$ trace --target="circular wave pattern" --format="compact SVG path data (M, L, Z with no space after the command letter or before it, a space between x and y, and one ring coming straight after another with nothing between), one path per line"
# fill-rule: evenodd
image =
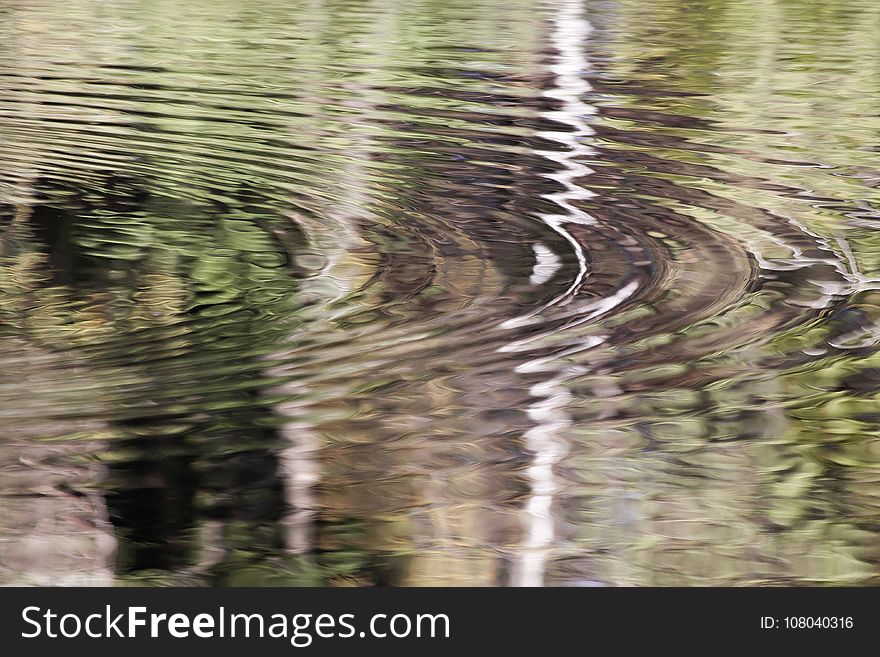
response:
M0 528L0 580L12 582L295 583L544 585L876 583L878 570L878 350L877 169L870 166L877 117L859 99L875 81L858 78L858 61L822 51L810 65L772 59L772 44L754 43L754 57L736 58L741 26L760 19L744 0L691 33L680 19L687 3L665 0L646 18L633 2L475 2L187 3L76 0L60 28L56 2L3 4L0 86L0 365L0 464L5 515ZM841 41L867 45L871 2L847 1L864 23L836 16ZM809 15L777 15L798 48L813 48ZM831 130L815 119L816 106L845 120ZM815 83L812 110L796 102Z

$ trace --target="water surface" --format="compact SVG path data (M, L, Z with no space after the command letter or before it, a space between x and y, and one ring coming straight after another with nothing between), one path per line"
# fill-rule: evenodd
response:
M0 582L17 584L638 585L880 584L880 6L873 0L421 0L192 0L0 0Z

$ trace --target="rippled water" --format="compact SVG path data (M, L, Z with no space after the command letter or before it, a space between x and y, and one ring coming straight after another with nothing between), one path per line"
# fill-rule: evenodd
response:
M0 0L0 579L3 583L623 585L880 584L880 13L876 0L412 0L154 0Z

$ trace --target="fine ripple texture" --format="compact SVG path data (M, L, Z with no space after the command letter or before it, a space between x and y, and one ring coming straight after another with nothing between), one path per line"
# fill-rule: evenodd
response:
M612 0L354 0L302 1L0 0L0 584L649 585L880 584L880 108L880 4L871 0L733 0L726 2Z

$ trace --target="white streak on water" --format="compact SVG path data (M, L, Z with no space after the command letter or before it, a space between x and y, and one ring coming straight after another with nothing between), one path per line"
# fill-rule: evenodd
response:
M551 280L561 266L561 260L556 254L545 245L541 243L536 243L532 245L535 252L536 260L530 279L530 283L534 285L541 285Z
M383 92L376 90L367 79L351 83L349 90L359 92L358 100L344 103L354 110L361 110L360 116L352 120L354 125L363 130L351 132L353 145L337 183L338 187L332 197L340 200L317 220L304 216L296 218L309 237L309 243L325 257L326 263L318 275L305 280L299 293L301 297L317 301L314 306L319 316L311 325L312 332L323 328L329 333L335 330L334 318L348 311L348 304L342 303L373 271L358 263L351 253L368 245L359 230L359 224L368 214L373 201L369 164L374 158L376 143L368 136L366 119L378 104L384 102ZM305 419L309 413L309 386L290 380L275 391L289 396L294 400L276 405L275 412L288 419L279 430L288 444L278 457L285 477L285 495L288 511L284 518L285 542L288 551L294 554L307 554L315 549L315 524L319 509L319 500L316 488L322 477L320 454L322 443L318 430ZM376 0L374 10L381 19L374 23L372 33L362 41L365 47L373 51L372 44L394 42L395 10ZM381 51L373 65L375 71L383 71L389 65ZM286 367L269 370L272 376L290 375Z
M582 138L594 133L583 118L596 111L581 99L591 88L582 75L587 63L581 47L591 28L581 16L581 2L577 0L556 0L552 40L558 54L552 70L555 75L555 85L543 95L561 101L560 110L545 113L545 117L571 127L570 131L541 132L540 136L564 144L568 148L562 152L539 152L545 157L561 165L557 171L546 176L561 184L564 190L543 196L560 207L560 214L540 216L545 223L571 244L578 263L578 272L567 290L537 311L501 324L503 329L521 325L548 307L568 303L577 293L587 276L587 263L583 247L566 228L566 224L593 225L594 219L575 205L577 201L591 198L593 194L575 183L576 179L591 172L589 168L579 163L578 159L592 152ZM568 452L562 433L572 424L566 409L573 396L563 384L570 375L569 368L564 367L548 379L532 386L529 393L537 400L525 410L535 426L524 435L526 449L534 456L526 472L530 487L530 494L524 508L524 537L513 576L513 584L520 586L540 586L544 584L547 561L556 537L552 507L559 488L553 468ZM578 348L589 348L596 345L590 344Z

